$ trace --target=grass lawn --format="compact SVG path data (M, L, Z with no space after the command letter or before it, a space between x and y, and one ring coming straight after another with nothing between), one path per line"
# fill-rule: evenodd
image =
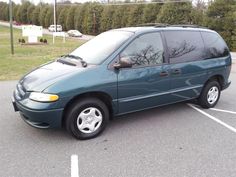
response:
M79 40L73 39L66 39L66 43L64 43L61 37L57 37L54 44L52 44L52 36L44 35L43 38L46 38L48 42L48 45L22 45L18 43L18 39L22 37L22 31L14 28L14 40L15 54L13 55L10 54L10 32L8 27L0 26L0 80L12 80L19 79L20 77L34 68L44 63L54 59L59 56L64 54L68 54L68 53L76 48L84 42ZM28 39L24 38L26 41Z

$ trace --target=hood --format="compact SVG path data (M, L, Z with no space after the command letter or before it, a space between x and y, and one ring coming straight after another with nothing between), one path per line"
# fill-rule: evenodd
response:
M62 78L74 73L80 72L86 69L86 68L81 67L77 67L64 64L55 61L55 62L50 63L37 68L26 75L20 80L20 82L26 91L40 91L40 92L47 88L49 86L56 82L58 79L62 79Z

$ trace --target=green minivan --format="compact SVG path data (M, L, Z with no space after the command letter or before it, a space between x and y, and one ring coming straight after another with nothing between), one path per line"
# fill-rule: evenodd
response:
M219 100L221 91L227 88L230 84L229 78L231 67L231 56L228 47L220 35L214 31L196 26L182 26L158 26L136 27L123 28L111 30L103 33L90 40L69 54L58 58L35 69L20 79L13 94L13 104L15 111L19 111L24 121L32 126L39 128L45 128L64 127L73 135L79 139L87 139L92 138L100 134L104 129L110 119L115 116L160 106L189 100L196 99L203 108L210 108L215 106Z

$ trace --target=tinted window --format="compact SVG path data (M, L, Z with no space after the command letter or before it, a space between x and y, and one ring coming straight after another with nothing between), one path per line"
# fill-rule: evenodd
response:
M216 33L205 32L201 32L202 34L203 39L205 44L206 50L206 58L214 58L227 56L229 55L229 51L223 39Z
M200 60L204 59L204 45L200 32L192 31L166 31L165 34L166 39L169 53L170 62L173 63L186 62L191 61Z
M134 67L135 66L146 66L159 64L163 63L163 48L161 36L159 33L149 33L138 37L121 53L121 57L126 57L130 59L132 62Z

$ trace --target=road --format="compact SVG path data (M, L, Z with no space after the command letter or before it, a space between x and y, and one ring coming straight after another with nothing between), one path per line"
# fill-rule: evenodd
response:
M82 40L86 40L87 41L93 38L95 36L89 35L84 35L81 37L67 37L70 38ZM10 26L8 22L0 21L0 25L9 27ZM49 32L48 29L43 29L43 34L50 35L52 35L52 32ZM22 27L21 26L13 25L14 28L18 29L22 29Z
M70 159L72 154L78 155L79 177L191 177L236 177L236 133L223 125L183 103L157 108L150 110L126 115L117 118L110 122L104 133L100 136L94 139L83 141L76 140L69 135L63 130L57 129L42 130L31 127L23 122L18 113L15 113L11 104L11 96L17 81L6 81L0 83L1 92L0 93L0 157L0 176L5 177L70 177ZM206 113L232 127L236 127L236 109L235 105L236 101L236 67L234 63L231 75L232 84L229 88L223 92L220 100L216 108L235 112L221 112L214 110L202 110Z

